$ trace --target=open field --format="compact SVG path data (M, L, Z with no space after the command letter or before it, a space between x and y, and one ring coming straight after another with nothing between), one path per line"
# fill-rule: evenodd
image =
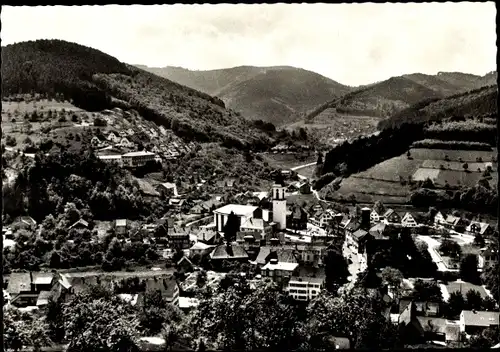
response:
M308 166L304 168L302 168L296 171L299 175L306 177L309 179L313 178L313 175L316 168L316 165L311 165L313 166Z
M437 169L419 168L414 174L412 178L416 181L423 181L427 179L428 178L432 180L432 181L436 181L439 175L440 170Z
M27 102L23 101L19 102L2 101L2 115L10 113L14 117L18 114L21 118L26 112L31 113L36 110L37 113L46 111L51 110L62 111L63 109L66 111L85 111L67 102L61 102L45 100L38 100L40 101Z
M282 169L290 169L298 166L303 165L317 161L317 156L314 152L306 153L282 153L284 154L278 153L275 154L271 153L267 153L259 154L262 156L263 160L268 162L271 166ZM306 169L300 169L301 172Z
M371 178L379 180L395 181L399 182L399 176L403 177L404 179L408 179L408 176L413 176L414 172L421 166L421 160L415 159L408 159L405 154L401 156L389 159L383 162L376 165L365 171L361 172L355 175L364 178Z

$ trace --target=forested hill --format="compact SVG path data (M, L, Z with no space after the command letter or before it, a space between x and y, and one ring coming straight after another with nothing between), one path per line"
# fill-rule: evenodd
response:
M184 138L201 142L222 142L227 146L241 148L253 147L258 148L266 146L273 142L274 126L249 122L233 111L226 109L224 103L219 99L126 64L100 51L77 44L59 40L38 40L12 44L2 48L2 99L10 98L19 93L40 93L47 97L63 97L79 107L89 111L98 111L115 107L135 109L145 118L173 130L176 134Z
M245 118L253 120L261 119L276 125L282 125L294 121L318 105L335 97L343 95L353 89L314 72L298 68L287 66L259 67L245 66L217 70L199 71L193 71L177 67L152 68L138 65L139 67L177 82L221 98L228 107L241 113Z
M440 99L437 98L427 99L416 104L395 114L389 118L381 121L378 126L379 130L397 127L405 123L419 123L434 120L439 120L448 117L470 115L477 116L482 115L497 114L498 91L498 87L495 85L480 88L467 92Z

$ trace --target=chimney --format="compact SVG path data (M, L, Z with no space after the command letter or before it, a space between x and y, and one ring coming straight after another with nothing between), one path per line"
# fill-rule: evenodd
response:
M365 207L361 209L361 228L364 230L368 230L370 226L370 215L371 211L370 209Z

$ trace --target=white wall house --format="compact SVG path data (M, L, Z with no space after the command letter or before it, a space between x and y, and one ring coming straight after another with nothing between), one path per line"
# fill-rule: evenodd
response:
M325 278L301 277L292 277L289 282L285 290L290 296L296 300L303 301L309 301L317 297L321 291L324 287L325 283Z
M435 215L434 219L434 223L435 225L439 225L444 226L446 224L446 220L442 213L440 212L439 212Z
M216 226L216 230L222 232L225 225L229 216L232 212L239 217L240 221L240 225L246 224L248 219L256 217L262 217L262 212L257 206L245 205L234 204L230 204L214 210L214 222Z
M124 166L135 167L141 166L145 165L148 161L154 161L156 156L154 153L145 151L136 151L138 152L133 152L127 153L122 155L123 164Z
M380 220L380 216L375 210L372 210L371 214L370 212L370 219L371 223L376 223L380 222L381 218Z
M417 227L418 225L416 221L413 216L409 213L407 212L403 217L401 221L402 226L405 227Z

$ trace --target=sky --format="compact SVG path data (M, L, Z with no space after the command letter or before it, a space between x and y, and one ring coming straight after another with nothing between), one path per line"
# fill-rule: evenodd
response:
M178 66L194 70L220 69L244 65L261 66L289 65L316 72L343 84L354 86L372 83L408 73L435 74L440 71L457 71L483 75L496 69L496 8L494 2L471 2L447 3L326 4L282 4L154 5L62 6L16 7L2 6L2 45L37 39L62 39L95 48L130 64L141 64L154 67Z

